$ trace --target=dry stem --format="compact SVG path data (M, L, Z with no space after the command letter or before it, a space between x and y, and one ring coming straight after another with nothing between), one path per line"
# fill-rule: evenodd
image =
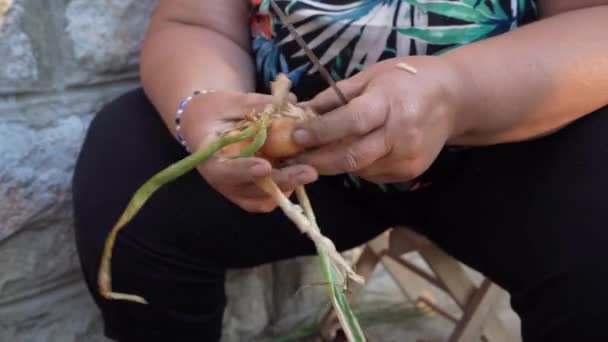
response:
M327 255L338 272L344 279L349 278L358 283L364 283L364 279L353 271L351 267L337 250L335 246L331 240L321 234L320 230L314 221L312 222L303 214L299 207L292 203L281 191L274 181L269 177L263 177L255 181L260 188L271 196L289 219L297 226L301 233L305 234L314 242L318 249ZM310 209L310 202L308 206Z
M302 207L307 217L311 223L313 223L316 228L319 229L317 224L315 215L310 201L304 186L298 186L296 189L296 194L298 201ZM340 305L335 296L332 296L332 304L334 308L334 312L336 315L347 337L348 341L355 341L353 333L349 327L348 321L343 312ZM349 279L343 277L345 287ZM364 280L361 276L361 284ZM356 276L360 277L359 275Z

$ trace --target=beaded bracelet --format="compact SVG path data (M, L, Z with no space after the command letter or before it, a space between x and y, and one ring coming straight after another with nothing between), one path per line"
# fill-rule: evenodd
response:
M194 91L192 95L182 100L179 104L178 109L175 115L175 124L176 138L180 144L184 146L184 147L189 153L190 151L184 138L181 131L181 122L183 114L187 106L196 96L200 95L209 94L217 91L214 89L205 89L203 90L198 90Z

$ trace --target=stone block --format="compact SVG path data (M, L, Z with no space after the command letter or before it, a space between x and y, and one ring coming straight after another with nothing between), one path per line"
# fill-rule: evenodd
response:
M0 5L5 13L0 13L0 18L2 25L0 32L0 93L12 91L25 88L38 80L39 74L39 68L31 39L24 24L23 18L27 14L25 9L23 0L17 0L13 3L4 1L4 4Z
M67 85L106 82L136 76L138 67L138 61L142 43L148 24L149 18L158 0L70 0L65 10L65 36L68 41L66 46L71 47L72 54L68 67L70 78L66 81Z
M100 336L99 315L87 293L81 280L72 231L70 180L75 159L90 117L73 116L57 120L45 128L38 129L18 124L0 123L0 198L0 267L3 271L0 275L0 341L30 341L34 342L93 341L87 337Z

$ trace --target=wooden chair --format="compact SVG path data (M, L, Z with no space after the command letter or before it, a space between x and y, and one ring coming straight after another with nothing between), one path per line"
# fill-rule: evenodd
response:
M503 323L496 314L496 305L506 296L506 292L486 278L477 286L461 263L441 250L425 238L407 229L401 228L390 230L365 245L355 260L356 271L365 278L369 279L378 263L382 263L386 269L406 296L418 305L425 306L446 319L454 323L455 327L449 338L448 342L474 342L478 341L495 342L506 342L517 341L508 332ZM451 297L460 310L460 315L455 315L439 306L430 295L429 284L442 291ZM418 252L432 272L426 270L402 257L409 252ZM329 312L322 321L321 330L329 331L336 320L333 312ZM362 288L354 288L350 296L352 300Z

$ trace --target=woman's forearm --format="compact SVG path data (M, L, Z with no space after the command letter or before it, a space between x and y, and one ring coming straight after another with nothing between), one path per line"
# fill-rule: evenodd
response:
M456 49L443 56L453 62L465 82L459 95L464 99L457 122L456 135L448 142L452 144L482 145L525 140L552 132L608 103L608 6L599 6L569 12L536 22L500 36Z
M254 71L248 47L244 46L242 38L240 42L216 30L205 27L163 18L154 18L150 27L141 56L141 78L143 87L148 97L162 116L170 130L174 129L174 114L180 100L187 96L191 95L193 91L211 88L221 90L236 90L246 92L255 91ZM243 35L248 31L244 30Z

